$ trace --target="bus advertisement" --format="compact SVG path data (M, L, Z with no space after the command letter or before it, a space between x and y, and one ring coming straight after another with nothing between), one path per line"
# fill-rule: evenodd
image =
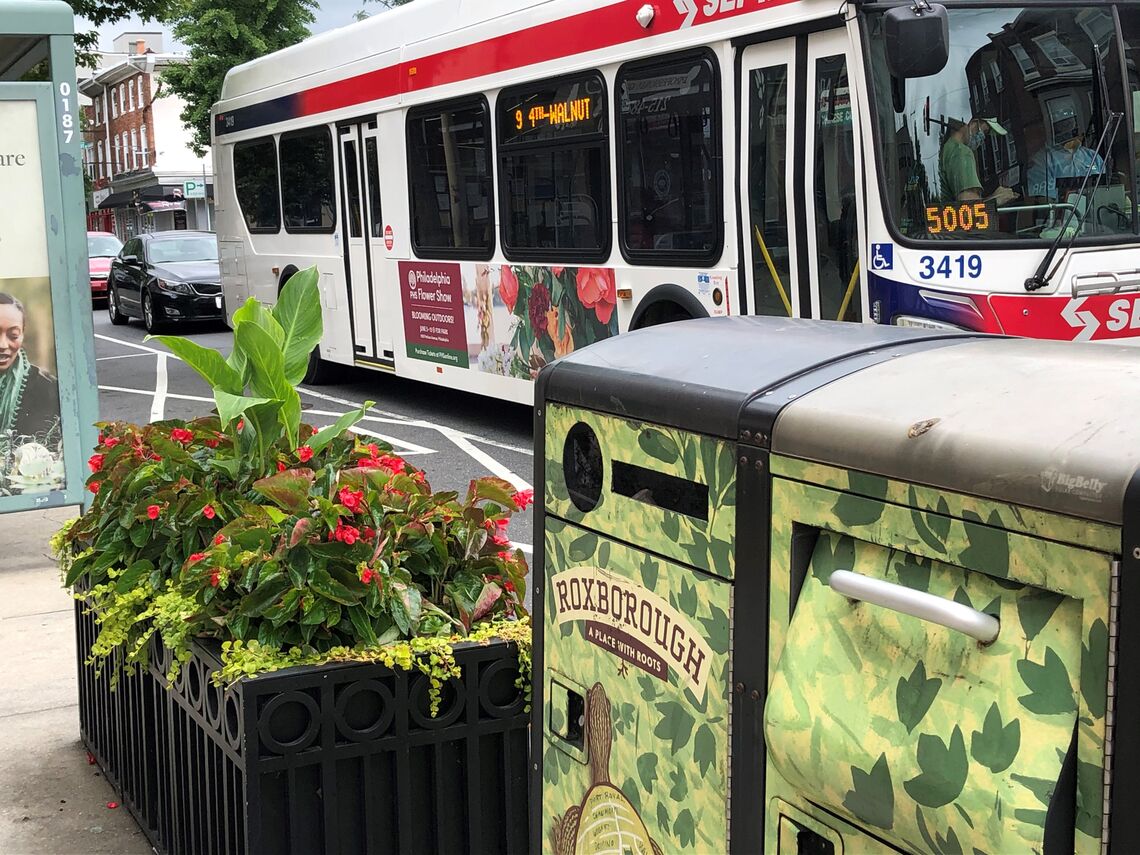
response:
M645 326L697 317L752 313L978 331L1080 341L1140 342L1140 220L1137 215L1137 146L1140 130L1140 3L1015 4L974 2L856 3L809 0L616 0L420 0L231 69L213 115L217 229L226 304L231 312L249 296L271 305L288 274L317 265L326 333L310 364L309 382L319 382L333 364L356 365L524 403L532 401L532 379L547 362L600 339ZM936 24L932 42L899 35L910 19Z

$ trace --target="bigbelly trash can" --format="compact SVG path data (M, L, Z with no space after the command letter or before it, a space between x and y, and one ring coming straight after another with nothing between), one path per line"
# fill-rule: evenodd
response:
M1140 788L1140 660L1128 603L1140 594L1140 357L1134 349L989 338L965 334L764 318L688 321L616 337L558 361L540 376L536 412L536 483L542 485L536 517L534 719L532 730L532 850L557 853L765 852L769 853L914 852L1140 852L1140 818L1126 800Z

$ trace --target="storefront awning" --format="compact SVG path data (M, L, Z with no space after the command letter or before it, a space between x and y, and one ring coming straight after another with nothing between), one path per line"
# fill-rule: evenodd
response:
M113 192L98 205L99 209L106 209L126 207L138 204L150 205L150 203L182 203L183 186L179 185L160 185L156 184L137 189ZM170 207L158 208L150 207L152 211L178 209ZM212 185L208 185L208 192L212 190Z

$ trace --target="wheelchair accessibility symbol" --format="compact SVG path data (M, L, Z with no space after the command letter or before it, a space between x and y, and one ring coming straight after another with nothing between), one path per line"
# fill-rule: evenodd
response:
M893 269L893 244L887 243L873 243L871 249L871 270L889 270Z

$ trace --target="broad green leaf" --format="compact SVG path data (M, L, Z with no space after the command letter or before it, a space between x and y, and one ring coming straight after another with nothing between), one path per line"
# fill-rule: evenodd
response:
M279 342L274 341L273 337L258 325L247 322L236 326L234 333L235 348L241 349L249 360L251 367L249 382L251 391L255 395L272 399L282 399L286 389L292 388L285 378L282 353Z
M1020 721L1016 717L1008 724L1004 725L997 703L993 701L984 719L982 731L972 731L971 755L975 761L988 768L995 774L1002 772L1012 764L1020 748Z
M894 794L889 767L885 754L881 754L869 773L854 766L850 766L853 788L846 793L843 803L844 807L861 821L879 828L890 829L893 825Z
M927 807L940 807L953 801L962 792L968 772L968 762L963 735L959 727L955 725L948 745L937 735L920 733L917 750L917 763L922 774L904 782L904 789L917 802Z
M309 492L314 482L315 474L312 469L300 468L283 471L254 482L253 489L290 513L298 515L306 514L309 509Z
M251 297L234 313L232 321L236 335L237 327L247 323L257 327L267 334L280 349L284 345L285 334L281 325L269 310L257 300Z
M271 403L271 399L230 394L222 389L214 388L214 396L220 418L223 426L227 427L234 421L240 418L251 407Z
M503 479L488 476L483 478L475 479L470 482L467 498L468 503L481 500L488 500L510 509L515 507L513 497L516 491L513 485Z
M162 335L148 336L145 340L153 339L164 345L197 373L214 389L221 389L233 395L241 395L244 387L240 373L229 366L219 352L202 346L189 339L177 336Z
M317 454L337 437L362 419L375 402L367 401L359 411L355 410L343 415L333 424L322 429L312 436L306 443Z
M391 586L396 596L392 597L390 601L392 616L402 632L406 635L411 634L418 625L422 611L422 595L418 589L400 582L393 582Z
M283 331L284 368L287 380L294 386L301 382L307 369L309 355L321 338L323 330L317 268L313 266L292 275L283 288L271 313Z
M244 597L238 607L238 612L247 617L258 617L292 586L287 577L281 575L274 579L269 580L257 586L251 593Z
M1076 710L1076 701L1065 665L1052 647L1046 647L1043 665L1027 659L1018 660L1017 665L1018 672L1030 693L1019 698L1019 702L1029 711L1043 715L1049 715L1069 713Z
M496 584L492 582L487 582L483 586L475 603L471 616L472 622L477 621L486 616L493 608L495 604L502 596L502 589Z
M311 589L326 598L343 605L351 606L360 601L360 595L351 591L345 586L331 577L327 570L318 568L311 574L310 583Z
M154 570L155 565L149 560L143 559L134 562L123 572L116 582L116 591L121 594L133 589Z
M912 732L925 715L939 692L942 682L940 678L927 678L924 663L920 660L915 665L909 677L899 679L896 688L896 706L899 718L906 728L908 733Z

